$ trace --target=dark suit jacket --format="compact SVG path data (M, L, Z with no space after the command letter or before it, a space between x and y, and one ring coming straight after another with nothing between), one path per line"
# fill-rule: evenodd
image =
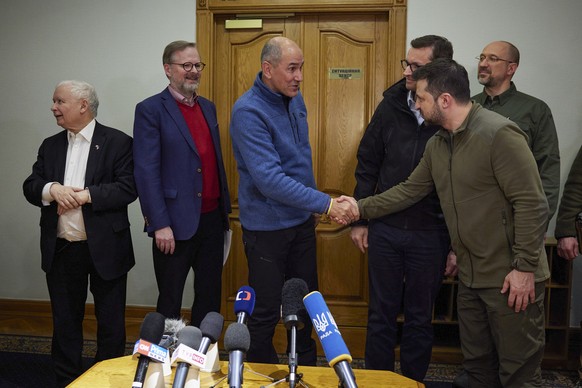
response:
M175 99L167 89L141 102L136 106L134 126L134 143L135 177L141 207L145 222L145 230L151 237L156 230L170 226L176 240L188 240L197 232L201 212L202 172L199 154L189 129ZM218 166L220 189L220 206L223 216L225 229L228 229L228 214L231 210L230 201L223 161L215 104L200 96L198 100L212 137Z
M119 130L104 126L96 122L87 163L85 186L89 189L92 203L83 204L82 210L90 253L95 267L100 276L106 280L114 279L127 273L135 263L127 209L129 204L135 200L137 196L133 175L132 138ZM25 181L23 185L24 195L31 204L41 207L41 239L42 269L46 272L50 271L55 251L58 215L55 200L48 206L42 205L42 191L47 182L59 182L63 184L68 143L66 130L44 140L40 148L30 176Z

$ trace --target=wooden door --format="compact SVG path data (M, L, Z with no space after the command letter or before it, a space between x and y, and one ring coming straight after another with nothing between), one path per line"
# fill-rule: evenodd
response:
M210 20L212 47L206 50L210 58L205 57L199 38L198 42L203 60L213 69L205 73L206 95L216 103L231 197L234 207L230 222L234 233L230 256L224 271L223 284L223 313L227 321L236 320L233 309L234 297L240 286L247 284L248 271L242 243L242 234L238 213L238 176L230 138L228 131L232 107L239 96L251 87L260 68L260 52L266 41L274 36L285 36L295 41L302 48L305 60L302 92L307 106L314 171L318 189L333 196L344 194L352 195L355 184L356 151L365 128L385 89L401 75L397 61L403 57L404 43L396 43L389 12L376 11L364 13L330 12L320 13L295 13L262 19L262 28L248 29L225 29L226 21L236 18L231 14L215 14ZM367 316L368 287L367 282L367 258L352 243L349 237L349 229L330 222L325 216L317 229L318 272L320 289L353 355L363 357ZM281 324L276 333L275 343L278 352L285 353L286 337L284 328Z

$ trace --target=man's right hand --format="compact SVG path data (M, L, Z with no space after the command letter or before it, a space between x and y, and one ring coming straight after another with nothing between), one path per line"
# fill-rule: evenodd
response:
M365 251L368 247L368 226L351 226L350 236L355 246L363 253L365 253Z
M157 248L163 253L167 255L168 254L173 254L175 249L175 241L171 227L168 226L161 229L155 231L155 239Z
M580 254L578 240L574 237L565 237L558 240L557 247L558 255L563 258L569 260L575 259Z

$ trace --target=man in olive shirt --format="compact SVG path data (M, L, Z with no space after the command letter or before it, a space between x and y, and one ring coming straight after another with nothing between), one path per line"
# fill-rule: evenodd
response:
M414 71L413 78L417 82L416 105L426 122L443 127L428 142L422 159L406 181L380 194L361 199L350 208L351 217L375 218L405 209L436 189L451 238L452 247L458 256L459 278L457 308L464 368L468 373L470 387L520 387L541 386L541 362L544 350L544 304L545 282L550 274L543 244L548 216L548 207L535 161L522 131L511 121L470 101L469 83L466 70L452 60L438 59ZM352 198L340 197L338 201L349 201L354 204Z
M527 94L517 91L515 84L511 81L519 66L520 56L519 50L511 43L503 41L494 41L486 46L478 57L478 82L484 86L483 91L471 98L484 107L498 113L516 123L528 136L528 144L535 158L544 190L550 209L549 220L557 209L560 181L560 160L557 134L551 110L545 102Z
M567 260L572 260L576 258L580 255L580 248L576 228L576 218L582 211L582 149L581 147L573 163L566 182L563 193L558 212L554 234L558 242L557 247L559 256ZM582 387L582 350L580 353L580 367L578 370L580 379L575 387Z

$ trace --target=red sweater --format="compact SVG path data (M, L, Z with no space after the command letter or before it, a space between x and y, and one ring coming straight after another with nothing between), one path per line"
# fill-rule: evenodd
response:
M198 103L191 107L182 103L177 103L185 119L201 159L203 184L202 192L197 194L202 196L202 213L213 211L218 207L218 201L220 193L217 163L212 137L206 121Z

